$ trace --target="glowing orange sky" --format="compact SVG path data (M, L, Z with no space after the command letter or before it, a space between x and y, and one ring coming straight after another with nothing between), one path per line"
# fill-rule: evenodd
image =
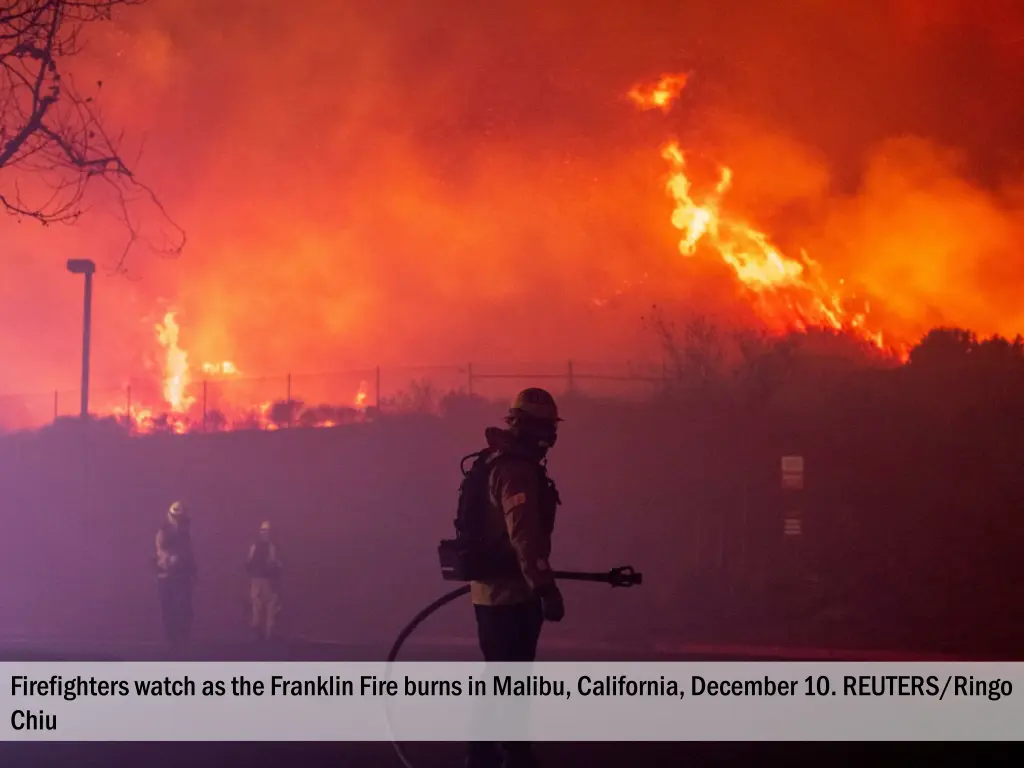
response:
M94 386L119 386L159 361L153 326L174 307L191 361L232 360L247 374L326 371L364 365L478 360L621 359L657 349L640 320L654 301L744 316L744 301L713 268L680 259L660 147L673 136L690 152L696 179L713 184L718 162L736 172L728 204L788 249L805 248L832 273L867 286L910 333L936 322L966 324L983 333L1024 331L1024 265L1017 246L1022 219L1013 137L1024 111L1014 96L1022 68L1007 30L1024 30L1016 17L973 15L970 53L955 25L966 3L842 4L808 0L763 8L741 2L645 3L517 3L498 13L488 4L449 1L425 16L416 2L320 2L293 13L265 0L155 0L95 34L89 57L74 64L81 78L102 79L105 117L145 150L140 169L190 236L185 254L170 262L139 249L131 258L130 279L100 275L96 284ZM70 255L112 264L124 232L99 212L72 230L1 220L0 393L76 387L82 286L62 268ZM626 96L631 88L669 71L693 73L677 110L639 112ZM646 274L649 279L601 309L593 303Z

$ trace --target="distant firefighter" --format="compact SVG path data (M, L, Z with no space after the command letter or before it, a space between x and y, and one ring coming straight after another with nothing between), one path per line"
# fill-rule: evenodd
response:
M258 540L251 545L246 562L246 568L250 577L251 628L255 637L262 642L275 638L276 622L281 606L280 586L282 570L278 549L271 535L271 526L269 521L264 521L260 527Z
M192 544L189 514L182 502L176 501L171 505L166 519L159 528L156 535L156 568L165 638L171 646L177 648L187 644L191 631L193 615L192 599L197 570Z

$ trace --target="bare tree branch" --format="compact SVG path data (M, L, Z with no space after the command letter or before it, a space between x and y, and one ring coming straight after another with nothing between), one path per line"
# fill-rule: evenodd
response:
M185 233L171 218L152 189L139 180L120 152L121 138L107 133L93 97L84 95L70 75L62 74L61 63L81 52L80 36L84 26L110 20L115 7L139 5L147 0L0 0L0 206L11 215L33 219L43 224L74 223L87 210L86 195L98 180L112 192L129 237L116 265L121 270L132 248L141 241L154 250L176 256L185 245ZM140 224L132 214L130 203L139 200L153 206L170 228L166 244L158 245L140 234Z

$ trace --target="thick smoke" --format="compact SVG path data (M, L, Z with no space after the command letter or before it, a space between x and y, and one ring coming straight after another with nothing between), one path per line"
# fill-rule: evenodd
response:
M246 373L318 372L359 365L513 359L624 358L658 350L641 320L652 302L743 314L735 292L678 255L659 148L674 135L706 165L709 180L718 161L733 167L736 186L727 201L788 249L806 248L831 276L860 283L908 334L940 321L1011 334L1023 325L1018 298L1024 268L1015 248L1021 220L1013 159L1024 107L1016 98L1022 11L1013 4L986 15L965 2L813 2L478 3L455 0L430 4L315 1L295 7L263 0L156 0L94 33L88 57L74 63L81 81L100 81L105 114L143 151L140 168L190 238L185 255L169 262L136 250L126 276L97 280L94 380L111 387L145 375L156 351L152 326L169 306L180 310L181 341L193 362L230 359ZM81 287L62 267L70 255L114 264L123 236L115 217L98 215L70 230L1 221L0 392L75 387ZM624 96L632 85L678 70L694 76L671 114L637 112Z

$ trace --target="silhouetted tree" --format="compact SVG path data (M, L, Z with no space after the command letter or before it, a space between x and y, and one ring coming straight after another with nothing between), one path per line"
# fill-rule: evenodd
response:
M165 244L158 246L146 238L156 249L177 254L185 244L184 233L167 215L153 191L138 179L121 153L120 138L107 133L93 95L85 95L61 66L80 52L83 28L110 19L115 7L141 4L144 0L8 0L0 4L0 205L12 215L34 219L44 224L75 221L83 212L85 195L94 181L103 182L113 193L129 235L121 261L141 235L129 205L140 197L156 207L173 231Z
M278 427L284 427L296 423L300 411L303 407L303 402L295 399L288 401L275 401L271 406L268 413L268 417L271 423Z
M673 322L667 321L656 307L648 321L661 343L670 388L679 389L691 395L706 397L716 390L721 394L723 369L726 359L725 341L717 325L704 315L695 315L686 319L680 328Z
M916 388L920 397L946 410L959 410L965 418L988 420L1008 417L1005 409L1020 401L1020 393L1024 383L1024 340L1019 336L1012 341L998 335L982 340L969 330L954 328L941 328L930 331L910 353L911 386Z
M965 365L968 357L977 347L977 338L973 332L957 328L937 328L931 330L910 352L909 363L918 368L936 370Z
M391 409L403 413L432 414L436 412L438 404L437 392L432 382L428 378L410 381L408 390L399 392L393 397L385 400L385 405Z
M207 411L205 418L205 428L207 432L219 432L224 430L228 427L228 422L225 415L222 411L215 409Z
M777 367L780 360L775 348L774 340L763 330L742 330L732 336L737 351L738 361L732 372L732 383L739 402L744 405L755 408L762 406L772 395L778 383L779 377Z
M1024 368L1024 338L1019 335L1012 341L1000 336L994 336L978 343L973 351L973 357L979 366L994 373L1002 372L1007 374L1020 373Z

